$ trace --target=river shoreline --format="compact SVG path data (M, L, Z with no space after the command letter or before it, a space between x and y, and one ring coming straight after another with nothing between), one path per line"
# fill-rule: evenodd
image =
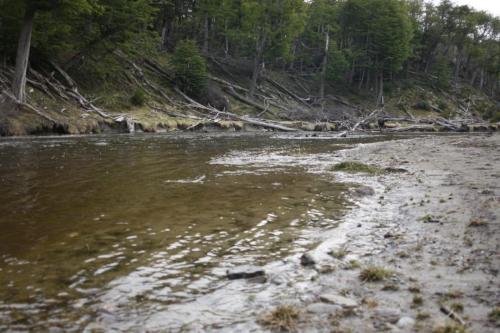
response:
M382 167L406 168L407 173L372 175L336 173L337 180L353 185L351 197L356 206L342 218L337 228L331 229L315 237L322 240L320 245L308 253L315 263L307 266L301 265L301 254L264 267L269 277L264 287L259 282L242 280L230 283L220 297L230 294L248 307L244 311L250 315L236 321L223 319L222 313L232 311L221 304L220 308L215 307L213 315L190 319L183 329L173 331L209 331L228 332L239 330L251 332L274 331L280 324L280 311L292 311L291 330L299 332L449 332L445 329L457 329L463 321L468 332L497 332L499 323L492 316L497 311L500 289L498 277L500 233L500 203L498 198L500 171L495 161L499 160L499 136L429 136L363 144L341 151L338 161L357 161ZM374 268L384 269L385 275L366 277L366 270ZM211 301L198 300L187 306L198 309ZM243 295L238 291L244 284L248 294ZM360 185L375 191L357 191ZM174 312L182 312L185 306L180 306ZM254 293L248 293L248 288L255 288Z
M354 149L344 151L343 158L388 167L403 167L409 173L371 177L343 174L344 181L366 184L374 188L375 195L359 200L359 207L351 211L329 238L312 253L319 258L327 258L329 252L343 250L346 257L322 259L337 268L332 274L320 274L315 284L321 285L319 295L332 294L347 296L359 305L351 312L340 312L333 315L336 329L344 331L374 332L384 330L399 332L429 332L462 320L471 332L495 332L498 328L489 315L498 306L499 292L498 268L500 263L498 248L500 204L499 199L499 136L475 136L435 137L429 136L400 141L363 144ZM377 282L364 282L359 278L366 267L380 267L390 271L392 275ZM452 310L459 317L454 320L443 313L443 308ZM308 323L322 322L313 314ZM331 318L331 314L321 314L322 319ZM351 259L357 263L353 269Z

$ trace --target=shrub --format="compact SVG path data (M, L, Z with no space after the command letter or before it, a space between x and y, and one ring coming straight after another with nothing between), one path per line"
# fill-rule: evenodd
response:
M452 72L448 61L445 56L441 56L436 59L436 63L432 66L434 77L434 83L438 88L445 89L449 88L452 77Z
M417 109L428 111L431 111L431 106L429 102L425 100L423 100L415 104L414 108Z
M172 61L175 74L175 80L177 84L182 90L188 94L195 96L199 95L205 88L207 83L207 74L206 63L194 41L190 40L184 40L179 42L175 49Z
M146 96L143 90L141 89L139 89L134 92L130 99L131 104L135 106L143 106L146 102Z

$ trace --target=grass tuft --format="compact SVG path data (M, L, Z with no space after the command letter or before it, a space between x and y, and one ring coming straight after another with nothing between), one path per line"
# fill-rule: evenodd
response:
M295 332L297 329L297 327L300 311L291 305L280 305L268 314L261 319L261 323L266 326L272 330L282 331L287 332Z
M381 168L374 166L368 165L360 162L354 161L347 161L336 164L332 167L332 171L340 171L352 173L362 173L373 174L396 173L404 173L408 172L406 169L390 167L386 168Z
M414 295L412 301L412 306L410 307L414 308L422 306L423 302L423 298L419 295Z
M426 312L418 312L416 318L417 320L422 321L420 320L425 320L429 318L430 318L430 314Z
M488 318L491 320L489 321L500 322L500 307L496 307L489 313Z
M394 275L393 271L386 269L382 267L374 266L369 266L361 271L359 278L364 282L375 282L382 281Z
M440 325L434 328L432 332L435 333L467 333L467 331L465 327L461 325L450 323L451 324Z
M337 164L333 166L332 170L335 171L342 171L352 173L362 173L375 174L379 174L383 172L383 169L378 168L373 166L367 165L360 162L350 161L346 161L348 162L342 162Z
M347 256L348 252L346 248L342 247L337 250L330 250L328 253L328 254L336 259L341 260Z
M469 224L469 227L483 227L487 225L487 222L483 220L479 220L475 219L477 220L471 220Z
M460 313L463 313L464 309L464 307L463 303L459 302L455 302L451 304L450 307L453 311Z

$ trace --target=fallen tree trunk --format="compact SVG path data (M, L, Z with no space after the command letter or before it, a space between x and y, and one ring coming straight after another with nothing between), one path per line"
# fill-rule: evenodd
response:
M248 118L250 117L241 116L231 113L223 111L220 111L214 108L205 106L199 103L192 99L181 91L181 90L176 87L175 90L178 93L185 99L190 102L190 106L194 107L214 113L219 115L223 115L233 119L245 122L251 124L263 127L287 132L291 132L298 131L297 129L273 123L270 123L263 120Z
M304 101L308 99L302 98L291 91L278 82L274 80L267 76L264 76L265 79L277 88L296 100L300 103L309 108L310 108L310 105Z
M375 116L378 113L383 109L377 109L373 111L369 114L369 115L363 118L362 118L351 128L338 134L337 136L340 137L345 137L350 133L356 131L359 127L359 126Z
M232 87L228 87L228 89L226 90L229 95L237 99L262 111L267 111L267 109L266 107L251 100L237 93Z

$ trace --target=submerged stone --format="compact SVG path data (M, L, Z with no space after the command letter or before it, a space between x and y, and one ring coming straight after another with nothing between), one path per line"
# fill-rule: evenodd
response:
M301 258L300 260L302 265L305 266L312 266L316 264L316 261L310 253L304 253Z
M231 269L227 270L226 274L228 279L230 280L241 279L246 279L265 276L265 272L262 268L254 266L241 266Z

